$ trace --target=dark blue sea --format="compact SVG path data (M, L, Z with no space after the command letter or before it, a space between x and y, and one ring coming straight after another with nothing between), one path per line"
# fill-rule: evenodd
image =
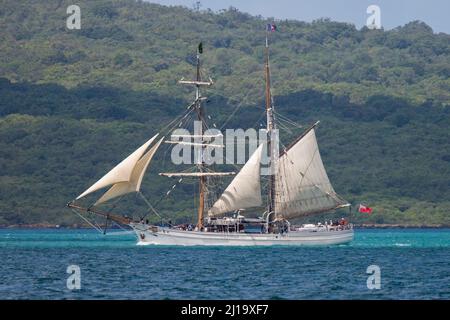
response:
M93 230L72 230L54 229L30 230L0 229L0 299L450 299L450 229L438 229L430 230L414 229L356 230L354 242L348 245L309 248L301 247L231 248L209 247L171 247L137 246L134 234L119 232L104 236ZM70 275L66 270L71 264L79 267L80 289L68 289L67 280ZM379 267L379 289L369 289L367 268L373 264Z

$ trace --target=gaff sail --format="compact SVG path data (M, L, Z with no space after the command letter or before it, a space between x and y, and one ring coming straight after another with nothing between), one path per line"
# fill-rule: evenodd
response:
M276 215L286 218L293 218L311 214L324 212L348 205L346 201L340 198L333 189L326 172L320 155L315 133L314 127L307 132L278 159L278 165L275 183L276 194L275 201L275 211Z

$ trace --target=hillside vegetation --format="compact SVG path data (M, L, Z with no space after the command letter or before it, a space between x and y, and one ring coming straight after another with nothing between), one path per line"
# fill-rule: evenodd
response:
M82 30L67 30L66 23L68 1L0 1L0 224L33 223L43 222L67 224L80 221L63 206L185 109L193 92L175 83L182 77L192 77L196 45L202 40L204 46L203 73L215 79L215 85L207 93L210 99L207 109L217 127L221 127L232 113L237 112L226 124L227 128L260 127L263 108L263 52L265 20L231 9L216 13L208 11L195 12L181 7L168 7L130 0L126 1L80 1L82 16ZM375 208L371 216L356 214L356 222L379 223L450 224L450 35L434 33L426 24L416 21L390 31L357 29L353 25L325 20L312 22L276 21L279 30L271 35L271 57L274 99L277 112L305 127L317 120L322 120L317 132L323 160L336 191L354 204L365 203ZM180 186L157 206L161 213L175 221L184 221L195 216L193 195L196 185L187 183ZM155 175L165 164L160 154L144 180L143 191L155 204L171 187L174 182ZM300 128L290 128L281 135L285 143L302 132ZM119 210L142 210L133 205L134 195Z

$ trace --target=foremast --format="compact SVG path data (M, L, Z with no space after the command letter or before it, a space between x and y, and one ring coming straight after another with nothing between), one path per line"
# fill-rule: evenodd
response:
M205 207L207 175L205 173L204 151L206 146L203 143L204 142L203 135L206 129L205 116L205 111L202 105L202 101L206 98L201 95L200 87L213 85L211 79L206 82L202 80L200 69L200 57L203 52L202 42L197 47L196 64L196 77L195 81L188 81L180 80L179 83L184 84L195 85L195 99L193 106L197 114L197 117L201 124L199 131L194 134L199 135L202 142L202 146L198 148L197 161L197 169L200 174L198 175L199 181L199 198L197 222L197 227L199 231L203 228L203 222Z
M201 43L197 49L196 80L197 81L196 88L196 106L195 108L198 116L198 120L201 121L200 132L198 133L201 137L203 143L203 134L205 130L204 113L204 109L202 106L200 98L200 84L201 80L200 65L200 55L202 52L202 48ZM198 216L197 227L200 231L203 227L203 219L205 207L206 180L206 176L199 176L199 195ZM200 173L204 172L205 167L203 153L204 155L204 145L199 149L198 164L198 169Z
M269 153L270 165L271 171L269 176L268 195L267 214L270 215L274 213L275 207L275 183L276 175L275 177L276 170L275 165L276 157L273 138L273 133L276 128L275 124L274 115L274 109L272 97L271 92L270 69L269 56L269 33L270 31L268 27L266 31L265 48L265 97L266 119L266 128L268 137L267 148Z

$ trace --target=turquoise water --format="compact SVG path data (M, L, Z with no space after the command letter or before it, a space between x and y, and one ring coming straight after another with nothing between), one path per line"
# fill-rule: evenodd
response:
M171 247L137 246L134 235L121 232L104 236L93 230L30 230L0 229L0 299L450 299L450 229L428 230L410 229L356 230L354 241L348 245L315 248L293 247L245 248L194 247ZM69 290L65 284L69 275L65 272L69 265L79 265L81 272L81 290ZM381 272L381 290L368 290L366 269L370 265L379 265Z

